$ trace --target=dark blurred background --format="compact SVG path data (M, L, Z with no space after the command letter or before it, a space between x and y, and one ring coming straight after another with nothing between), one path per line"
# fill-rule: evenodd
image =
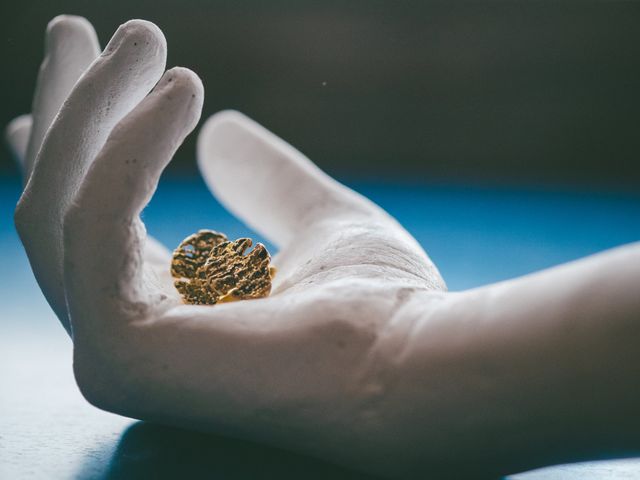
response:
M2 125L29 109L37 71L43 52L43 33L48 20L61 12L84 15L93 23L104 46L118 25L131 18L145 18L158 24L165 33L169 47L168 65L186 65L200 74L206 87L205 117L223 108L241 109L296 146L327 171L342 178L403 179L419 182L501 183L633 189L640 180L640 134L640 3L611 1L376 1L372 0L276 1L165 0L92 2L77 0L49 1L36 0L2 1L0 50L4 68L0 81ZM172 172L195 172L193 135L170 167ZM0 162L0 173L11 173L14 168L5 147Z

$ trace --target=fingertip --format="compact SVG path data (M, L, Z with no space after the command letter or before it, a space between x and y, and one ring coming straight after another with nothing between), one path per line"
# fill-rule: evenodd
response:
M197 141L197 161L199 168L206 179L211 180L212 184L216 181L219 168L224 168L224 164L228 162L234 162L234 158L241 154L239 150L243 151L248 144L256 141L270 144L285 143L249 117L238 111L229 109L218 112L210 116L205 122L199 134Z
M31 114L23 114L13 119L7 126L5 130L5 136L6 140L10 143L17 139L21 138L25 133L28 134L32 125L33 119Z
M66 14L55 16L47 25L46 32L47 36L52 37L62 34L78 31L93 31L93 25L84 17Z
M154 93L161 94L170 102L179 107L186 106L185 113L184 124L191 131L200 119L204 98L204 88L201 79L196 73L189 69L184 67L173 67L165 72L165 73L154 90Z
M257 128L262 128L258 124L242 113L236 110L228 109L216 113L210 116L205 122L201 130L198 141L199 149L207 147L209 145L215 145L217 140L226 136L225 133L232 131L237 131L249 133Z
M7 142L21 165L25 156L33 121L32 115L28 114L24 114L13 119L7 126L5 130L5 137Z
M54 17L47 25L45 39L47 51L52 51L58 49L61 45L66 43L81 47L88 45L96 50L96 56L99 49L99 44L96 32L92 25L86 18L79 16L65 14Z
M118 28L105 48L102 54L103 58L120 51L126 55L130 55L147 59L150 57L158 57L163 59L163 69L166 58L166 40L163 33L158 26L151 22L146 20L134 19L126 22Z
M158 83L163 83L165 80L167 85L170 84L175 88L189 88L193 90L200 89L198 90L203 90L202 82L199 76L194 72L188 68L179 66L175 66L167 70L163 76L162 80Z
M233 124L239 126L245 125L248 123L255 123L254 121L239 111L231 109L227 109L218 112L210 116L203 127L203 132L213 131L218 125Z

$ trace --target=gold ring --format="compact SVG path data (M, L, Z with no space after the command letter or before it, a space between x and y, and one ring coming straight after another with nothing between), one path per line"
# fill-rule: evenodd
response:
M271 257L263 244L259 243L249 252L245 253L254 244L250 238L241 238L230 242L224 234L210 230L201 230L184 239L174 251L171 264L171 275L175 278L174 285L182 296L185 303L200 305L210 305L241 300L267 297L271 291L275 268L270 265Z

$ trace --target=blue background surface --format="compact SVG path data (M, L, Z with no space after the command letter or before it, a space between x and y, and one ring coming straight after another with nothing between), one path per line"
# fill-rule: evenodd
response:
M420 243L437 265L451 290L461 290L511 278L582 257L605 249L640 240L640 195L627 192L535 189L449 185L391 184L346 181L348 185L380 205L398 220ZM142 215L148 232L172 249L187 235L201 228L211 228L226 232L229 237L251 236L265 242L272 252L274 247L250 230L221 206L210 193L199 177L172 176L163 179L151 202ZM0 299L12 303L17 289L9 286L31 286L31 272L26 268L24 255L13 226L13 210L21 191L19 178L0 177L0 243L3 266L16 275L10 285L3 285Z
M317 461L263 447L140 423L99 411L88 405L77 392L71 373L71 345L38 290L10 219L21 188L17 177L2 177L0 183L0 264L3 268L0 287L2 314L0 326L0 386L0 478L123 478L206 475L212 478L301 478L361 478L355 475ZM349 185L375 201L397 218L415 236L440 269L451 290L459 290L507 279L640 239L640 195L625 193L470 187L463 186L355 183ZM201 228L213 228L227 233L231 237L255 235L216 202L199 178L164 177L157 193L143 215L149 233L173 248L183 237ZM638 459L557 467L512 478L558 479L577 478L638 478L640 466Z

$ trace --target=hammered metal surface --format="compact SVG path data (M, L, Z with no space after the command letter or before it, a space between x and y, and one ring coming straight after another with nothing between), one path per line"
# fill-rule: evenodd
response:
M204 265L213 247L228 240L224 234L210 230L201 230L184 239L174 251L171 266L171 273L174 278L193 278L198 268Z
M270 256L263 244L258 243L252 251L246 252L254 244L250 238L242 238L232 242L227 240L225 235L209 230L202 230L184 239L174 252L171 267L172 276L177 280L173 283L187 304L210 305L247 299L261 298L269 295L271 290L271 281L276 269L269 266Z

